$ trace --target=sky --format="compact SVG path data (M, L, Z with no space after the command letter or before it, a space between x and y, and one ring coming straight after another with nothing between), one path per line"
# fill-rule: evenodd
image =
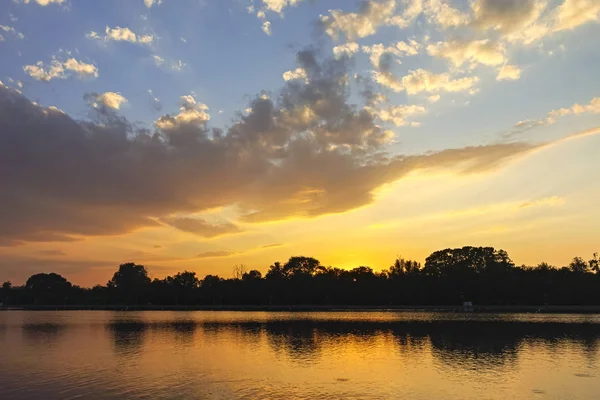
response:
M160 278L185 270L231 278L235 264L265 272L272 263L297 255L314 256L324 264L350 269L364 264L378 270L389 267L397 256L423 261L434 250L468 245L504 248L516 264L534 265L543 261L562 267L577 255L589 259L600 247L600 0L138 0L77 1L73 0L9 0L0 2L0 279L22 284L32 273L55 272L80 285L105 284L122 262L145 264L151 276Z

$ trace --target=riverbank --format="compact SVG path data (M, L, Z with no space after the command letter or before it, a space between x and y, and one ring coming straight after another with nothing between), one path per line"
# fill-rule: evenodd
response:
M534 305L504 306L474 305L468 308L460 306L444 305L426 305L418 306L396 305L377 305L373 306L355 305L190 305L171 305L167 306L147 305L15 305L0 307L0 311L20 310L25 311L88 310L111 311L258 311L281 312L304 312L308 311L315 312L322 311L327 312L336 311L343 312L384 311L399 312L406 311L417 312L421 311L432 312L480 312L503 313L600 313L600 305L587 306L583 305L548 305L544 306Z

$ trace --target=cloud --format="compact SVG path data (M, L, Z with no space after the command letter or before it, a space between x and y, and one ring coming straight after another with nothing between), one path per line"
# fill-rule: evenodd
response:
M265 249L279 247L284 246L284 244L280 243L273 243L275 244L270 244L262 246L261 245L261 249Z
M368 111L381 120L385 122L390 122L399 127L412 124L407 120L414 116L422 114L427 112L426 108L420 105L397 105L377 110L367 106Z
M40 257L4 254L0 259L0 268L4 279L10 280L14 283L19 282L25 283L29 276L38 273L51 271L59 274L65 277L72 282L78 282L77 277L84 279L89 279L90 272L95 269L98 270L112 271L119 267L114 261L102 260L71 260L67 258L41 254ZM108 275L108 273L102 273L102 277Z
M398 42L394 45L392 45L385 47L382 43L368 46L362 46L362 51L367 54L370 54L370 61L374 67L389 70L389 61L386 57L385 64L382 61L382 57L387 56L392 56L401 57L406 55L410 56L418 54L421 47L420 44L413 40L409 40L409 44L403 41Z
M144 0L144 5L148 8L150 8L154 5L158 5L162 4L163 0Z
M496 80L517 80L521 77L521 72L520 68L514 65L504 65L500 70L497 76Z
M162 111L162 105L158 97L156 97L151 89L149 89L148 92L151 98L151 104L153 109L158 112Z
M157 55L152 55L153 59L156 65L159 66L163 64L165 60L161 57Z
M187 63L186 63L181 60L179 60L171 65L171 69L176 70L174 71L180 72L186 67Z
M120 94L115 92L106 92L102 94L92 93L87 95L86 98L92 107L98 108L99 107L106 107L117 110L120 109L121 105L127 102L127 99Z
M466 63L470 63L473 67L477 64L481 64L489 66L496 66L506 63L505 48L502 43L486 40L454 40L447 42L440 42L427 46L427 50L430 55L447 59L451 61L455 67L459 67Z
M429 21L435 23L444 28L455 27L468 24L470 21L470 16L451 6L448 1L440 0L427 0L424 4L425 6L423 10L427 16Z
M438 92L442 91L455 92L471 91L479 81L479 77L466 77L453 79L448 73L436 74L423 69L411 70L406 76L402 77L400 81L389 73L375 71L374 78L376 82L397 92L406 91L408 95L417 94L423 92Z
M183 125L202 125L210 120L210 116L207 112L209 108L206 104L201 103L197 103L195 97L191 95L180 96L181 102L180 112L174 115L167 114L159 118L154 124L159 128L165 130L170 130Z
M41 255L48 256L65 256L66 254L64 251L60 250L41 250L37 252Z
M437 95L432 95L428 97L428 101L431 103L435 103L439 101L441 96L439 94Z
M65 70L63 64L56 60L53 60L49 66L45 67L43 62L39 61L33 65L27 65L23 67L24 71L29 75L35 79L41 81L49 81L53 79L65 79L66 75Z
M46 6L50 4L59 4L59 5L65 2L67 0L21 0L22 3L27 4L31 3L32 2L42 6Z
M438 0L405 0L401 1L391 0L372 0L363 2L359 12L351 13L345 13L340 10L330 10L330 16L321 16L321 23L325 31L333 38L337 38L341 33L350 39L366 37L375 34L378 28L382 26L395 26L401 29L408 28L422 13L426 16L428 21L445 29L469 24L470 19L469 15L451 6L448 1ZM396 15L397 5L404 5L402 12Z
M346 80L351 62L345 58L320 60L314 52L304 50L297 53L298 67L306 71L309 82L287 81L279 93L268 97L259 95L250 101L248 114L240 114L226 130L210 126L206 107L191 96L182 96L180 111L160 117L153 129L140 128L109 108L94 108L92 120L77 120L55 108L46 108L30 101L22 93L0 85L0 170L12 172L0 175L0 243L5 246L34 241L73 241L86 236L120 234L142 228L162 226L163 220L180 224L172 216L197 214L217 207L235 206L239 216L231 223L271 221L294 217L305 218L348 211L372 203L377 188L400 179L415 170L438 168L464 173L480 172L496 168L509 160L532 151L537 146L527 143L502 143L467 147L423 154L407 155L389 153L390 131L376 123L377 117L350 102Z
M401 14L390 17L386 19L385 24L388 25L396 26L402 29L407 28L424 10L424 5L425 5L423 0L405 0L406 6Z
M565 0L556 10L554 31L571 30L579 26L589 22L596 22L600 20L600 3L596 0Z
M335 46L333 49L333 53L336 58L341 58L339 57L345 56L349 57L358 52L360 48L358 44L355 42L349 42L342 45Z
M510 34L527 27L536 22L547 6L546 0L504 0L500 1L494 0L475 0L472 4L474 19L472 23L475 27L484 30L496 30L506 34Z
M197 254L194 258L214 258L227 257L236 254L235 252L226 250L218 250L216 251L209 251Z
M321 16L320 21L322 27L327 34L336 40L342 33L348 40L353 40L366 37L375 34L378 27L385 24L393 15L396 7L396 1L392 0L372 1L364 1L359 12L353 12L347 13L340 10L329 10L329 15Z
M136 44L150 44L154 41L154 36L150 34L141 35L137 35L127 27L123 28L118 26L113 28L106 26L105 31L105 37L100 36L97 32L93 31L89 32L86 37L91 39L107 41L124 41Z
M264 10L269 11L275 12L281 14L286 7L291 6L295 6L303 0L262 0Z
M518 208L526 208L540 206L550 206L550 207L562 205L566 202L563 198L556 196L552 197L544 198L532 201L525 202L520 204Z
M212 224L203 219L188 217L176 217L170 216L161 218L160 221L161 222L182 231L190 233L206 238L211 238L224 235L238 233L242 230L236 225L231 223L217 224Z
M72 71L80 77L98 77L98 71L97 67L92 64L88 64L77 60L73 58L69 58L63 64L66 70Z
M23 66L24 71L33 78L40 81L49 81L53 79L65 79L70 76L69 72L72 72L80 78L91 77L98 78L98 70L96 66L79 61L74 58L68 58L65 62L61 62L54 57L49 65L45 66L43 62L39 60L36 64Z
M566 116L583 114L585 113L600 114L600 97L592 99L587 105L574 104L568 108L562 108L550 111L544 118L538 119L529 119L517 122L511 131L503 133L503 136L508 137L528 131L537 127L549 125L556 123L558 119Z
M557 119L566 116L573 115L577 115L585 113L591 113L596 114L600 113L600 97L598 97L593 99L586 105L575 104L568 108L563 108L550 111L545 118L536 120L527 120L518 122L514 128L520 132L534 128L534 127L548 125L556 123Z
M5 32L10 33L15 36L19 39L24 39L25 37L23 33L19 32L13 27L8 26L0 24L0 30L4 31Z
M308 78L306 72L303 68L297 68L297 69L284 72L283 75L283 79L286 81L294 80L299 79L307 80Z
M269 36L272 34L271 27L271 23L268 21L264 21L262 25L262 29L265 34Z

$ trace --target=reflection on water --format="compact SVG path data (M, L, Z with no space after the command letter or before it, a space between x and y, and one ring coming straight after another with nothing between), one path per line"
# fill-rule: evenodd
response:
M129 313L107 312L15 312L0 312L0 385L3 389L2 399L33 398L57 399L81 396L87 398L266 398L358 398L531 399L595 399L600 390L600 316L446 314L381 312L373 313L329 313L141 312Z

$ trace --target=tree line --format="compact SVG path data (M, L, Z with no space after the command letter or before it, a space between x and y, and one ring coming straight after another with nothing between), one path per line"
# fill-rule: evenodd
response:
M397 258L389 268L378 272L367 266L362 266L348 270L323 265L315 258L302 256L292 257L285 263L275 262L264 275L258 270L249 270L243 265L235 266L231 279L209 274L200 280L194 272L186 271L161 279L151 279L145 267L134 263L121 264L107 284L84 288L71 284L67 279L56 273L41 273L31 276L23 286L13 287L10 282L5 282L0 290L0 301L7 305L293 305L458 305L466 301L488 305L600 305L600 260L597 252L588 262L578 256L568 265L560 268L544 263L533 266L516 266L504 250L497 250L492 247L467 247L439 250L427 257L424 265L416 261Z

